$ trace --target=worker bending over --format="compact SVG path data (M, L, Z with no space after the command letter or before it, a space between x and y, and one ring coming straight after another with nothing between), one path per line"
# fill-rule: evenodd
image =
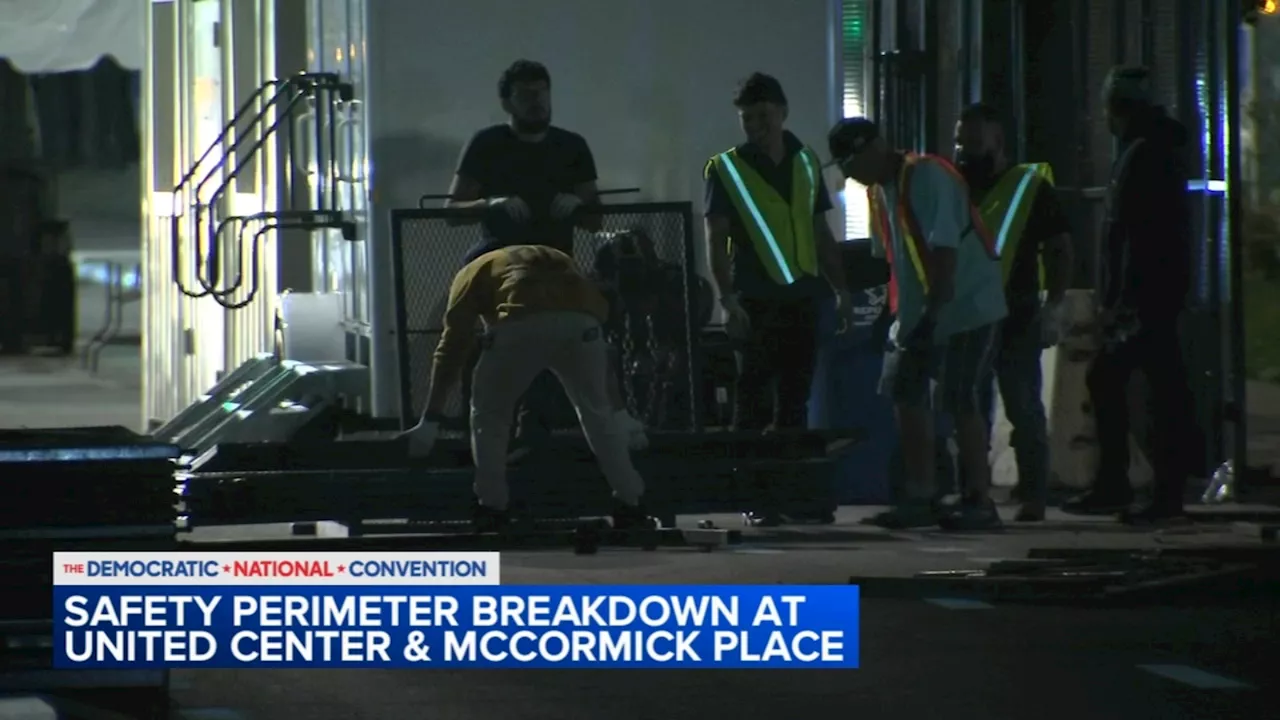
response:
M507 519L509 493L506 478L507 455L513 411L518 400L538 374L548 370L558 378L576 411L586 438L620 504L614 516L615 526L626 527L647 520L640 504L644 483L630 460L627 432L620 422L608 387L609 351L600 325L608 316L608 304L592 282L580 274L568 254L546 246L520 245L488 252L465 266L453 280L441 338L435 354L426 408L420 423L407 433L411 457L429 455L438 435L442 408L475 343L474 328L479 320L486 329L480 341L481 355L475 368L471 409L471 442L475 468L476 526L483 531L500 527Z
M835 292L840 333L849 327L852 308L844 277L841 255L824 215L833 208L816 154L783 127L788 115L787 99L777 78L757 72L742 82L734 99L747 142L713 156L705 165L705 226L709 264L727 319L729 335L740 343L733 423L738 430L805 429L816 356L818 301L826 295L823 277ZM774 508L756 508L758 524L775 524L781 520Z
M1023 503L1016 519L1025 523L1044 520L1049 470L1047 419L1042 394L1042 350L1060 342L1065 323L1063 301L1073 271L1070 228L1054 191L1052 171L1047 163L1011 165L1006 153L1001 119L993 107L979 103L964 110L956 129L955 145L957 162L988 229L994 234L996 252L1000 257L1008 308L994 356L992 375L982 382L980 395L990 431L994 423L996 385L1012 428L1010 443L1017 459L1018 481L1013 494ZM1042 300L1042 275L1046 297Z
M551 76L543 63L519 59L503 72L498 83L498 96L509 121L484 128L475 134L462 151L446 207L458 209L474 208L483 212L457 213L449 219L452 224L481 223L482 241L469 252L466 263L494 249L519 244L549 245L573 257L575 226L594 232L600 228L601 215L581 210L599 205L596 164L588 143L580 134L552 125ZM516 442L521 451L543 446L551 433L551 411L560 392L551 374L544 374L535 379L520 406ZM470 377L463 377L464 402L470 395Z
M905 487L894 508L874 519L874 523L891 528L921 527L936 524L955 529L980 529L1000 526L1000 517L989 496L988 431L978 392L981 382L987 378L998 329L1007 312L998 259L962 177L946 159L890 150L873 122L863 117L840 121L829 133L830 153L846 175L867 187L872 210L874 251L888 260L892 271L889 305L896 315L881 381L881 391L894 399L905 460ZM956 509L936 505L937 477L931 393L938 408L953 416L962 474L965 479L964 498Z

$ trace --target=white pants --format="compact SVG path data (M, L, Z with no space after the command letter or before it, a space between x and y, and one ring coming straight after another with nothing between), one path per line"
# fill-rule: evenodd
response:
M499 323L490 328L484 341L484 348L474 372L471 408L472 448L476 470L474 491L483 506L496 510L506 510L509 500L506 470L511 426L515 407L536 376L548 368L557 376L576 411L588 443L617 498L628 505L636 505L644 491L643 481L631 461L627 430L617 425L607 389L608 349L599 322L590 315L571 312L547 312L516 320Z

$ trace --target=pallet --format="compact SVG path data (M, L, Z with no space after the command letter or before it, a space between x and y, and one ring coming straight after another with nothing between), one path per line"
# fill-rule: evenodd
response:
M181 476L185 527L333 521L355 528L366 522L409 515L422 522L450 522L471 517L473 471L468 464L441 462L438 455L423 462L398 461L393 445L361 443L360 450L317 448L314 454L297 451L282 469L262 470L252 466L231 470L191 472ZM669 437L668 442L635 457L636 465L646 482L645 506L665 526L674 526L675 515L735 512L772 503L796 515L829 515L835 504L830 463L859 442L861 433L812 433L770 436L727 434ZM607 516L614 500L592 456L577 458L567 451L555 453L558 461L513 466L508 476L513 507L534 518ZM241 446L222 454L223 461L234 456L240 461L260 459L267 449ZM316 468L332 460L340 467ZM356 457L366 466L355 466Z
M437 532L424 532L408 523L396 529L403 532L386 531L351 536L299 535L285 539L249 540L219 540L179 543L181 550L232 552L448 551L570 550L579 555L595 554L602 548L635 548L650 552L662 548L694 548L705 552L741 542L741 532L731 530L659 528L628 530L613 530L606 521L586 519L561 528L540 525L515 526L500 532L476 533L460 526L446 531L438 526L433 528Z

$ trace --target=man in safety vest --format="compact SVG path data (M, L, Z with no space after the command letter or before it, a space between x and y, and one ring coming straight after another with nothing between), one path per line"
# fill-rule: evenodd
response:
M1030 522L1044 520L1049 468L1047 421L1042 395L1042 349L1058 344L1064 325L1062 300L1071 281L1072 263L1070 228L1055 193L1051 168L1045 163L1010 165L1005 150L1001 118L993 107L978 102L964 110L955 130L956 158L987 229L993 234L1003 273L1009 314L1003 324L993 364L994 378L984 381L982 388L989 426L993 425L996 385L1012 428L1010 443L1016 455L1019 477L1014 496L1024 503L1016 520ZM1042 301L1041 272L1047 297Z
M944 158L906 153L890 149L869 118L848 118L833 127L828 137L830 153L845 175L867 187L872 213L873 249L889 261L892 271L890 309L896 316L881 380L881 391L895 401L906 471L904 487L893 508L873 521L890 529L937 525L957 529L999 528L1000 516L990 498L989 440L985 413L979 398L979 385L987 378L1000 324L1007 313L1000 268L989 233L970 200L968 188L961 174ZM952 415L962 474L966 483L963 501L954 508L941 508L934 500L937 489L934 420L935 409Z
M733 422L739 430L802 429L807 426L807 408L816 360L817 302L829 292L822 279L836 294L838 329L848 328L852 311L839 248L824 215L833 208L817 155L784 127L788 109L786 96L777 78L757 72L742 82L734 99L747 142L712 157L705 165L705 225L709 265L727 318L729 334L741 343ZM755 520L764 525L781 521L777 512L766 507Z

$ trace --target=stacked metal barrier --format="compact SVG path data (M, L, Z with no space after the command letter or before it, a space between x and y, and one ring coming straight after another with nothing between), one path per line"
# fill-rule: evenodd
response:
M693 243L692 207L690 203L640 203L609 205L601 209L603 229L597 233L578 232L573 252L583 272L597 279L610 298L614 316L606 329L618 351L624 397L633 413L650 427L674 431L699 430L697 357L694 340L705 306L710 309L709 289L696 271ZM445 220L457 212L445 209L395 210L392 215L392 240L396 271L397 335L404 423L415 423L427 393L434 350L439 340L450 283L469 252L483 242L479 225L451 226ZM462 418L462 394L455 390L447 401L445 414ZM566 406L555 424L563 428L577 427L577 419Z
M156 443L119 427L54 430L0 430L0 477L4 477L5 497L0 504L0 691L61 692L73 688L78 692L115 688L150 697L158 715L167 703L167 674L163 672L52 672L53 554L59 551L162 551L175 549L176 531L175 463L180 451L171 445Z

